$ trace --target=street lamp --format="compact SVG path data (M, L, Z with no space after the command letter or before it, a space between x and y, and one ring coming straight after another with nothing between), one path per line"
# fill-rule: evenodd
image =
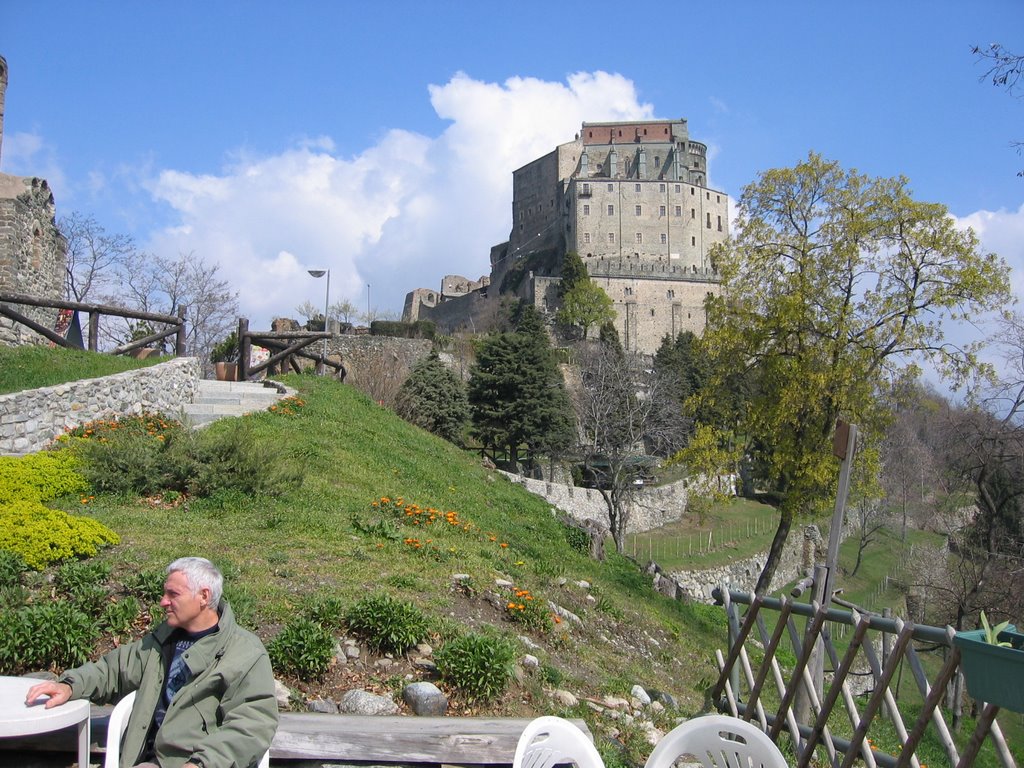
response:
M366 317L368 326L371 322L370 309L370 291L371 285L369 282L367 285L367 310Z
M328 331L328 314L329 300L330 278L330 270L310 269L307 273L316 279L326 275L325 307L324 316L324 331ZM323 365L326 366L327 354L327 337L325 336L323 340Z

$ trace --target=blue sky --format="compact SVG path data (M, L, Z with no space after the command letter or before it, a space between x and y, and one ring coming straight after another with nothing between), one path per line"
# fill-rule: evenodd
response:
M447 272L475 278L488 272L488 248L509 236L512 170L571 139L584 120L686 117L692 137L709 145L710 184L734 197L764 169L795 164L812 150L871 175L906 175L919 199L943 203L1013 265L1018 293L1024 286L1024 179L1015 176L1024 163L1009 142L1024 139L1024 101L984 83L969 46L997 42L1024 54L1024 2L759 2L638 4L594 2L196 2L154 3L0 0L0 50L10 68L0 172L48 177L61 215L76 211L93 215L110 232L131 234L142 249L169 256L191 252L219 265L255 328L266 328L272 316L292 316L302 301L323 302L324 284L307 276L307 268L331 268L331 301L344 297L365 308L369 283L372 307L399 313L407 290L436 286Z

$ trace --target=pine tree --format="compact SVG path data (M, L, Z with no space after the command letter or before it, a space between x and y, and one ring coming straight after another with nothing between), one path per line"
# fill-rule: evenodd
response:
M443 364L436 352L431 352L429 356L419 361L414 367L399 391L396 399L395 410L402 418L451 442L461 445L463 431L469 420L469 407L465 389L458 377Z
M477 361L470 378L468 393L473 425L472 433L491 454L504 454L511 463L518 465L523 448L529 461L538 456L562 453L571 443L573 435L572 412L562 377L555 360L542 319L532 306L522 304L516 316L516 332L493 334L485 338L477 352Z

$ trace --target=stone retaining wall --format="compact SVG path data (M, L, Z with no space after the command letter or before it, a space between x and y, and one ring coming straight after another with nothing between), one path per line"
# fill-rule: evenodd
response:
M710 592L717 586L726 585L736 590L753 592L758 578L767 559L767 552L761 552L751 557L722 566L703 570L675 571L662 574L675 582L677 592L692 600L710 604L714 602ZM788 583L803 577L816 561L824 561L824 548L827 544L814 524L801 529L796 528L791 531L784 548L770 587L769 592L780 589Z
M577 521L596 520L607 528L608 522L607 506L599 490L538 480L511 473L502 472L510 481L524 486L528 491L545 499ZM653 529L682 518L686 510L688 491L683 481L664 486L644 488L639 491L632 506L626 532L635 533Z
M200 373L199 361L195 358L178 358L158 365L99 378L82 380L22 392L0 395L0 455L20 455L41 450L65 430L96 419L128 414L159 411L175 417L186 404L194 400Z

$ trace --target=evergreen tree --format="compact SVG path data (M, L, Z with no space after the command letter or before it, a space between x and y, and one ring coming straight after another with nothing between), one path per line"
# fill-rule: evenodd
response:
M582 259L576 251L570 251L564 256L561 274L561 279L559 284L558 293L559 297L563 297L575 286L582 281L589 280L589 275L586 267Z
M397 414L407 421L451 442L461 444L463 431L469 419L469 407L465 389L459 378L442 363L435 351L417 363L397 394L395 408Z
M562 377L555 361L542 319L532 306L521 304L516 316L516 332L489 335L481 343L467 389L472 419L472 433L491 454L505 454L510 462L518 464L521 450L526 449L528 458L561 453L571 444L573 435L572 413Z

